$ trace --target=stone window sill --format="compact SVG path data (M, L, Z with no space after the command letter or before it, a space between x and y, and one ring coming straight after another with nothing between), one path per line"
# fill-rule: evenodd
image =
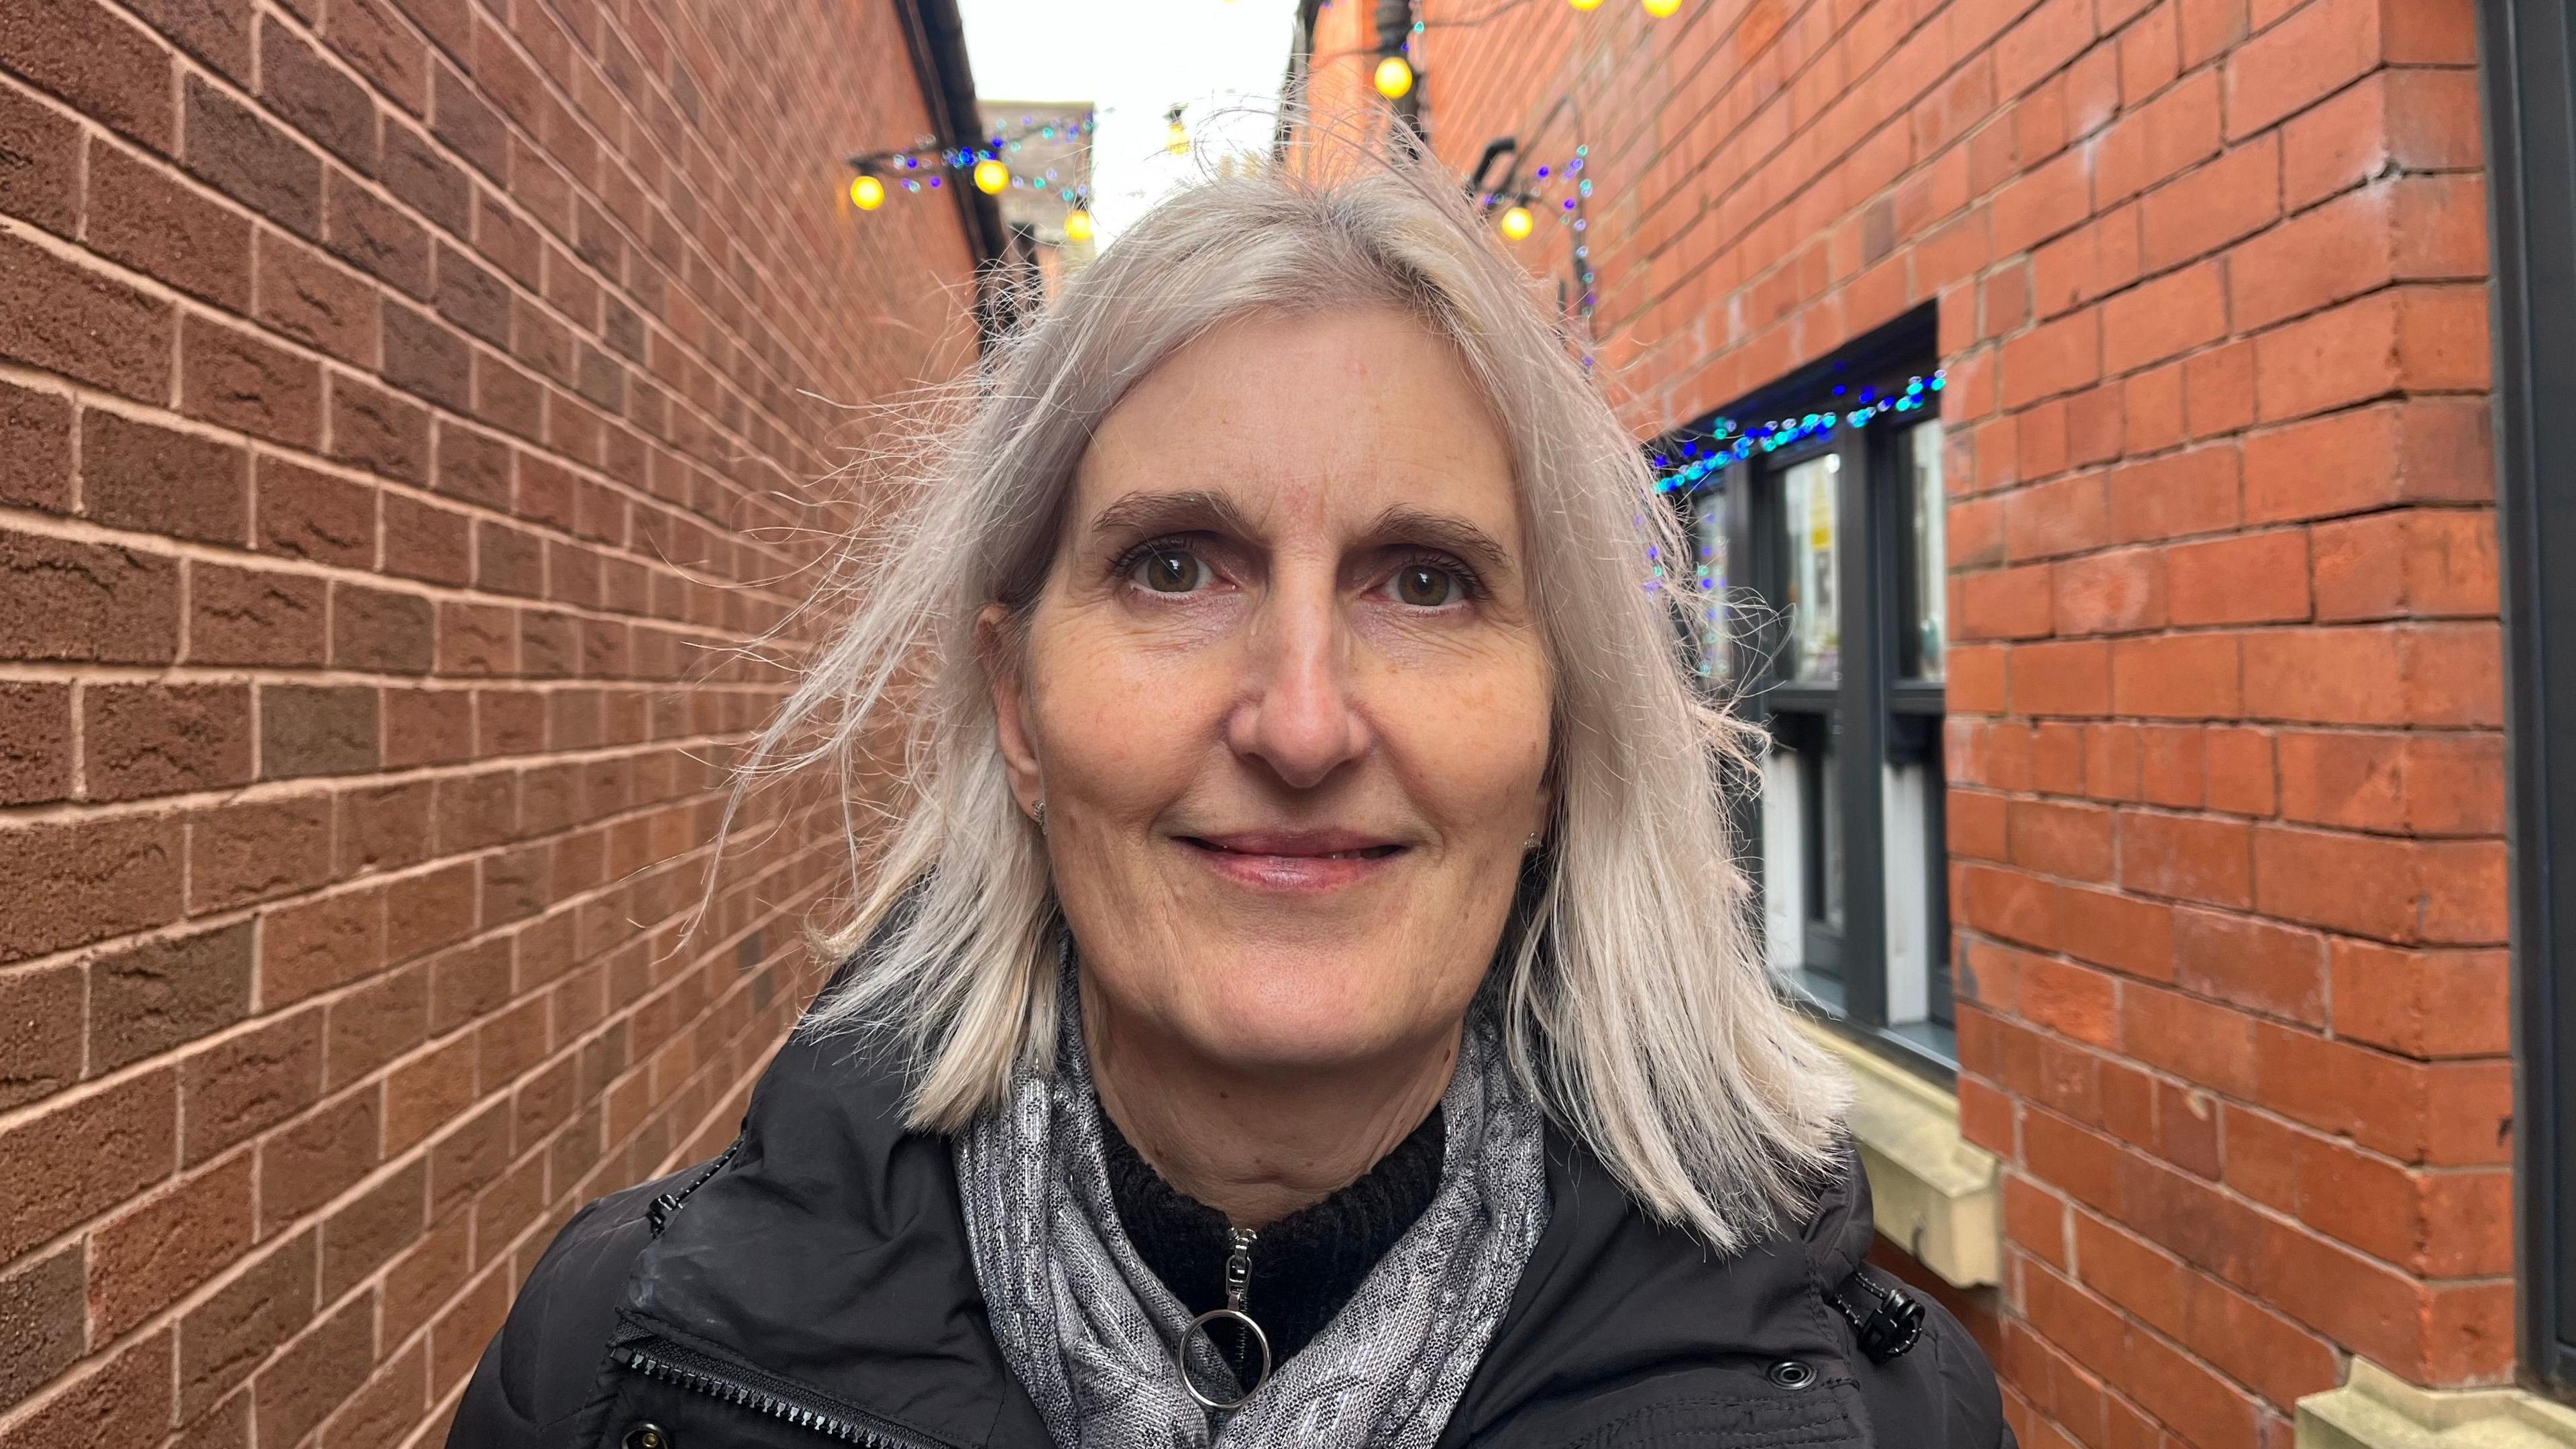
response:
M1801 1029L1847 1064L1856 1089L1849 1123L1871 1181L1877 1229L1946 1282L1963 1289L1997 1284L2000 1267L2000 1180L1995 1158L1962 1139L1956 1095L1814 1021L1800 1021Z
M2516 1389L2433 1391L2419 1388L2358 1357L2344 1386L2300 1399L2297 1406L2295 1449L2561 1449L2576 1445L2576 1410Z

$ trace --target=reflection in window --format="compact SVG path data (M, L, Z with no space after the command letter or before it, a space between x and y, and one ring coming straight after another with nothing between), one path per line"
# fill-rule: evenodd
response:
M1729 586L1727 526L1722 493L1712 490L1696 498L1693 525L1696 576L1703 602L1700 636L1699 673L1717 682L1728 683L1734 678L1734 661L1725 594Z
M1912 428L1900 450L1909 489L1913 529L1912 588L1907 610L1909 678L1937 682L1944 678L1946 642L1946 554L1944 536L1946 501L1942 469L1942 437L1939 423L1928 423Z
M1836 553L1836 488L1840 457L1830 454L1793 465L1782 477L1782 519L1788 563L1784 603L1791 625L1789 676L1799 683L1832 684L1840 679L1840 646Z
M1816 843L1809 867L1814 876L1812 898L1819 903L1818 921L1838 933L1845 927L1846 872L1845 835L1843 824L1841 771L1830 733L1814 753L1811 778L1817 783L1810 816L1810 838Z

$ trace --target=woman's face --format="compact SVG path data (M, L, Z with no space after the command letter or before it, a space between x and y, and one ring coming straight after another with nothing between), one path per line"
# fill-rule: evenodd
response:
M1505 439L1452 347L1397 310L1238 318L1176 352L1130 391L1098 429L1083 461L1019 667L993 669L1002 748L1023 806L1042 802L1055 883L1094 992L1122 1040L1139 1034L1228 1070L1307 1069L1388 1059L1450 1045L1505 926L1527 840L1544 822L1551 672L1528 606L1525 545Z

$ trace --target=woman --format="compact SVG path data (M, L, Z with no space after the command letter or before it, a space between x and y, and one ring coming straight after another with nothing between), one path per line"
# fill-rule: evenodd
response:
M764 742L759 767L852 760L890 715L908 729L906 790L835 980L757 1087L737 1145L711 1164L592 1203L557 1238L471 1382L452 1445L911 1446L2008 1444L1992 1374L1956 1322L1859 1267L1872 1232L1865 1184L1839 1134L1839 1080L1793 1027L1759 969L1715 783L1744 745L1678 666L1674 531L1628 438L1466 207L1427 183L1382 173L1325 184L1273 178L1216 182L1167 203L1122 239L988 369L970 420L853 581L849 616Z

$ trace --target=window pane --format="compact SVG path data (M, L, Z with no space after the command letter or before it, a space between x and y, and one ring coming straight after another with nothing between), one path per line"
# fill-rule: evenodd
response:
M1811 896L1821 907L1816 918L1836 932L1844 928L1847 867L1843 823L1841 774L1836 746L1828 732L1809 763L1816 785L1809 798L1814 802L1814 816L1810 823L1810 838L1817 842L1813 864L1820 877Z
M1722 684L1733 681L1731 626L1727 615L1726 592L1729 586L1725 497L1722 491L1712 490L1697 495L1693 508L1693 530L1696 560L1696 575L1703 602L1699 632L1700 654L1698 665L1700 674Z
M1944 537L1946 502L1942 471L1942 436L1938 422L1913 427L1901 446L1902 468L1908 487L1913 526L1913 597L1907 601L1908 676L1926 682L1944 679L1946 643L1946 553Z
M1839 683L1839 609L1835 562L1838 456L1827 455L1792 466L1782 478L1782 514L1787 562L1784 607L1791 629L1786 667L1789 679L1805 683Z

